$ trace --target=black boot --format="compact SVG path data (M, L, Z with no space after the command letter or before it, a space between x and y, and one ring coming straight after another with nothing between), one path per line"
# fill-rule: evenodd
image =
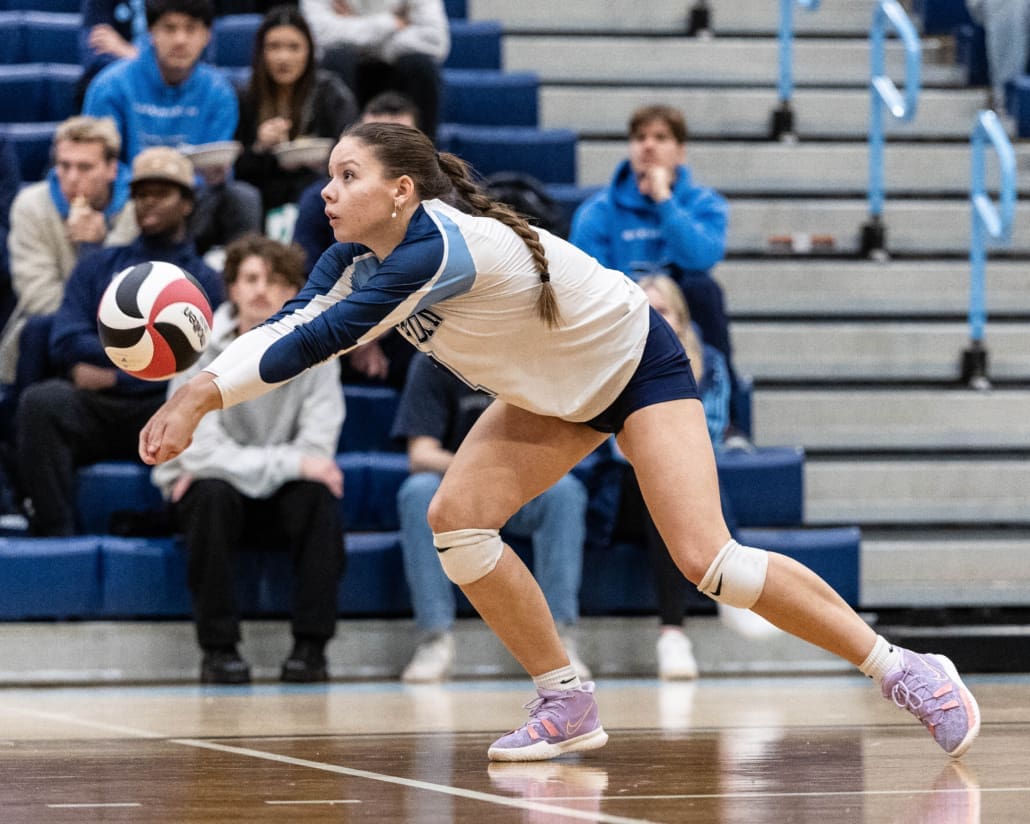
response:
M299 638L294 641L294 646L289 656L282 665L281 680L287 682L304 683L323 682L328 680L328 670L324 651L326 640L307 638Z
M201 666L201 683L208 684L243 684L250 683L251 679L250 668L246 661L242 658L234 647L205 649Z

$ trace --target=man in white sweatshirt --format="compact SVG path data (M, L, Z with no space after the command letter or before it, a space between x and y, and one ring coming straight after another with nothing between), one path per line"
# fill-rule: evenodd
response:
M247 683L250 679L250 667L237 651L240 634L232 555L246 548L273 548L291 552L294 570L293 649L281 668L281 680L299 682L325 681L328 677L324 648L335 632L337 587L344 568L343 526L339 503L343 493L343 475L334 459L345 412L337 361L333 359L306 372L303 376L254 401L222 410L204 419L190 447L174 460L155 468L152 477L171 503L177 527L183 532L189 553L188 575L199 643L203 651L200 680L204 683ZM228 300L216 310L211 343L196 367L170 384L169 393L213 360L235 338L266 320L299 291L305 281L302 250L258 235L246 235L228 246L224 275Z
M450 51L449 25L443 0L300 0L300 10L309 23L321 55L322 65L338 74L355 94L362 108L380 92L391 90L403 93L415 103L420 113L420 129L434 140L438 121L440 86L440 67Z

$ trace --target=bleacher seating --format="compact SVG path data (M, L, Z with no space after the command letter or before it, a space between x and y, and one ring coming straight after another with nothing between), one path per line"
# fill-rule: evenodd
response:
M536 127L538 123L538 78L533 72L508 72L478 69L444 69L442 73L441 122L464 125L513 126Z
M251 66L254 39L263 16L256 14L234 14L216 18L212 27L212 35L205 59L218 66L232 68Z
M520 126L459 126L441 127L438 143L444 148L460 156L484 176L500 172L518 172L531 175L546 184L574 184L576 173L576 153L577 137L574 131L566 129L543 129Z
M451 47L450 52L444 64L444 69L480 69L497 71L502 69L502 27L497 21L479 21L451 20L450 25Z
M188 617L190 611L183 546L178 538L115 537L108 534L114 512L155 510L162 504L146 466L111 461L83 468L77 475L76 512L80 538L62 539L0 538L0 619L16 620L40 618L121 619ZM540 78L536 72L503 70L503 25L491 20L468 20L466 0L447 0L453 47L442 73L440 146L464 157L482 174L512 170L536 176L570 211L596 187L581 184L577 167L578 132L572 128L540 127ZM340 586L338 602L341 616L400 616L410 612L397 533L396 492L408 472L407 457L388 436L398 401L395 390L347 385L345 392L348 414L339 444L339 463L344 472L346 493L341 503L347 530L347 572ZM47 168L52 135L58 121L71 114L78 70L78 0L0 0L0 51L0 81L0 129L14 142L25 181L39 180ZM719 454L719 475L748 540L791 554L824 574L849 602L858 603L857 529L804 529L804 449L785 447ZM581 608L584 615L638 613L655 607L653 584L639 547L619 543L585 564ZM245 615L272 615L287 612L290 596L287 554L257 551L241 557L240 594ZM217 19L207 57L239 84L247 78L259 15L233 15ZM22 351L35 352L31 340L46 341L46 321L29 325ZM48 374L48 366L30 354L21 384ZM530 551L526 542L512 542L523 556ZM463 615L472 610L463 600Z

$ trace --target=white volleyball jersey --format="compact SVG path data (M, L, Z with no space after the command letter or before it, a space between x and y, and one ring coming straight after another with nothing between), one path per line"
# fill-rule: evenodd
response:
M303 290L267 323L240 337L210 365L226 407L258 395L314 365L372 340L394 326L415 346L445 366L471 386L534 413L585 422L605 410L624 388L640 361L649 326L648 301L642 290L622 273L605 268L577 248L543 230L537 230L549 261L551 280L563 317L562 326L551 329L537 315L535 305L542 284L528 249L515 232L497 220L468 215L437 200L424 201L412 217L404 240L382 262L365 246L338 242L321 256Z

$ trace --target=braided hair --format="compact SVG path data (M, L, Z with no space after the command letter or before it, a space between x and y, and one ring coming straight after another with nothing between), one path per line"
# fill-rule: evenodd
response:
M397 124L373 122L353 125L342 136L356 139L371 149L388 177L408 176L413 180L417 196L421 199L442 198L472 214L496 219L513 230L522 240L530 251L541 281L541 288L536 305L537 315L551 328L561 326L562 318L556 295L550 280L549 265L544 249L536 232L523 217L508 205L492 200L474 180L467 163L455 155L437 151L428 137L416 129Z

